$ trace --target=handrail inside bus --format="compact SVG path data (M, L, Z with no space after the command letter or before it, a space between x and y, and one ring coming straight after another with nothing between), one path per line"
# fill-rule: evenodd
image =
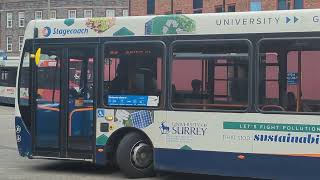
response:
M238 58L240 60L248 60L248 54L246 53L237 53L219 54L213 54L195 53L173 53L174 58L177 59L198 59L196 58L205 59L233 59Z
M89 106L87 107L82 108L78 109L75 109L69 113L68 122L68 127L69 125L68 129L68 133L70 137L72 134L72 117L74 113L78 112L89 111L93 111L93 106Z
M237 108L241 108L248 107L248 105L242 104L207 104L191 103L171 103L174 105L189 106L197 106L212 107L224 107Z

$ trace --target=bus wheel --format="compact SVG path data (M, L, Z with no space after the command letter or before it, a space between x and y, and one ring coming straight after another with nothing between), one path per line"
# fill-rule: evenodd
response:
M133 132L126 135L120 142L117 149L116 156L118 165L127 177L132 178L140 178L153 176L155 175L154 171L153 160L153 149L152 145L148 142L146 138L140 134L135 132Z

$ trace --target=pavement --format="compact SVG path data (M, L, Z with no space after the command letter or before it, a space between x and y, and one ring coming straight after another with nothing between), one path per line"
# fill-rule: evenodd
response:
M17 150L16 145L14 123L14 108L10 107L0 106L0 180L57 180L55 179L64 180L122 180L126 179L119 170L111 170L104 167L99 167L87 162L75 162L52 160L30 160L19 156ZM196 175L186 174L168 174L152 178L145 178L145 180L194 180L192 179L200 180L245 180L242 178L236 178L213 176Z

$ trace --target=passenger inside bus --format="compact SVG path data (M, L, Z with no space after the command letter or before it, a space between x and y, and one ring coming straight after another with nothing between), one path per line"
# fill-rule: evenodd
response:
M125 91L128 90L128 83L129 79L128 74L128 61L121 61L118 65L116 70L116 74L115 78L111 81L110 82L109 93L112 94L121 94Z
M202 81L198 79L194 79L194 81L193 79L191 83L192 89L192 93L193 97L197 97L200 98L201 92Z
M289 111L296 111L297 106L296 99L296 98L293 92L288 92L287 95L287 105L286 110Z

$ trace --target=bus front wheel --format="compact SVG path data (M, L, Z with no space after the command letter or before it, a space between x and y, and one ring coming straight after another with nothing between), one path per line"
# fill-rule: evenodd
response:
M154 171L153 160L153 147L144 136L137 132L133 132L126 135L120 142L117 149L116 156L118 165L121 170L127 177L132 178L137 178L150 177L155 175Z

